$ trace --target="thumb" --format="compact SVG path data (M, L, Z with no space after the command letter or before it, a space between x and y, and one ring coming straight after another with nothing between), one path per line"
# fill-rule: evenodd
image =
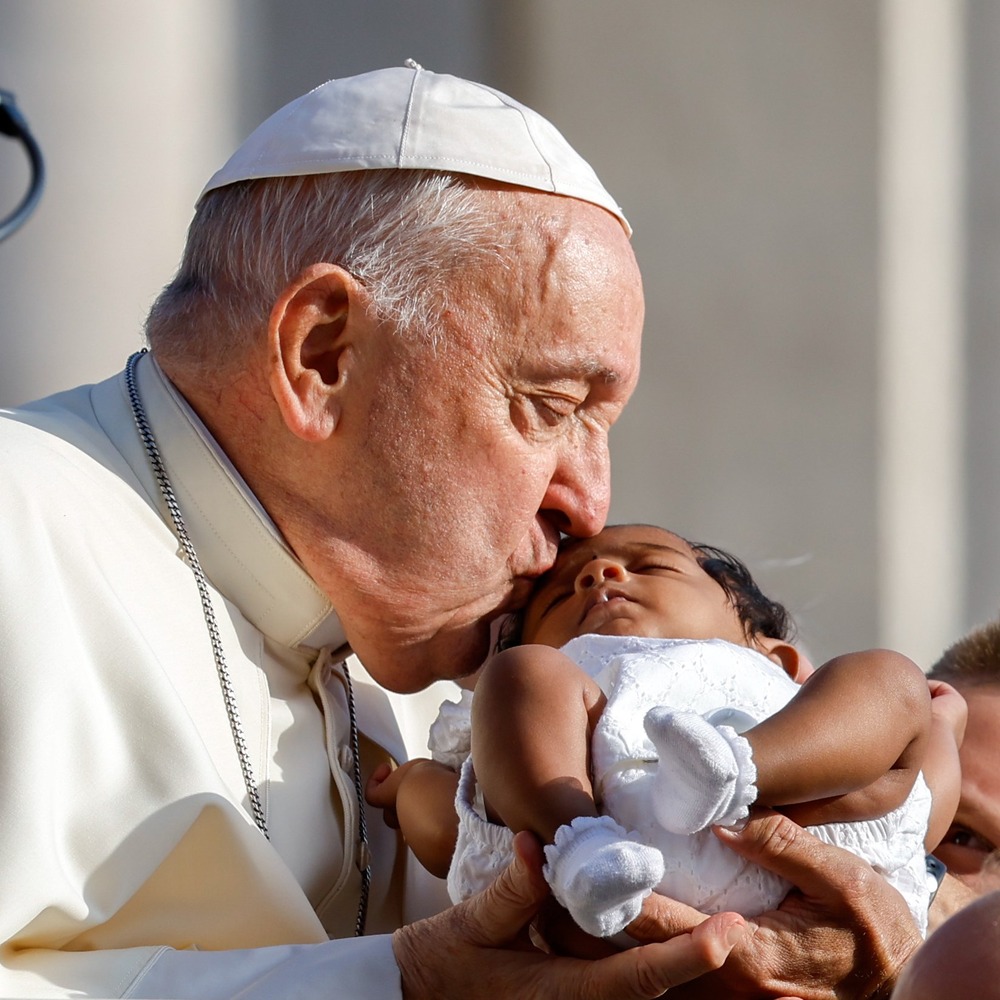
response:
M712 832L727 846L744 857L784 878L808 896L824 899L841 899L843 886L855 884L861 876L874 873L869 864L841 848L826 844L782 814L761 810L759 814L751 818L742 829L714 827Z
M540 843L531 833L521 832L513 840L514 859L489 887L465 902L465 915L470 939L483 946L502 946L514 940L534 917L550 892L542 874L543 855Z

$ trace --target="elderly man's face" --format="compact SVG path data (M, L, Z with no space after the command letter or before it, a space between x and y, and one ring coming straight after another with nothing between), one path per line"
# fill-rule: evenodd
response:
M934 852L948 867L949 871L979 894L1000 889L1000 756L1000 685L988 684L957 685L968 706L968 720L960 757L962 773L961 798L954 822L941 844Z
M608 432L634 389L638 375L643 302L639 275L631 248L618 222L604 210L577 200L527 192L483 192L520 232L512 265L484 264L457 280L436 348L383 330L360 350L354 377L367 399L367 415L356 445L350 482L355 573L337 605L353 646L380 683L404 691L475 668L488 650L489 620L525 601L532 580L552 564L561 532L587 537L603 527L609 503Z

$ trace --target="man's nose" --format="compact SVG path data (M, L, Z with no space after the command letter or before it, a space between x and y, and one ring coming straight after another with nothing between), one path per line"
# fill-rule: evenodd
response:
M628 572L621 563L601 557L595 557L582 567L577 575L575 583L577 592L585 591L609 582L624 580Z
M592 537L604 527L610 504L610 460L606 434L602 433L588 440L585 446L561 459L554 472L542 502L541 511L560 531L575 537Z

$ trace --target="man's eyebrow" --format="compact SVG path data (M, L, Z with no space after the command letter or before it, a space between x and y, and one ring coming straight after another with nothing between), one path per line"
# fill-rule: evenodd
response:
M989 825L991 834L996 834L1000 823L993 812L994 800L992 796L981 790L977 784L966 783L962 791L962 799L954 818L955 823L969 828L978 836L993 844L997 844L998 837L987 835L981 831L984 826Z

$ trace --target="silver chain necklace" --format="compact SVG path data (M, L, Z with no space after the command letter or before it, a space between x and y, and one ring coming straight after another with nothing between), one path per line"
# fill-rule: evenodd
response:
M217 622L211 602L208 583L187 529L175 493L171 484L138 392L136 380L136 365L146 348L132 354L126 363L125 380L134 421L162 497L169 511L175 534L197 585L233 740L237 753L255 824L266 839L270 839L256 783ZM361 894L355 929L356 937L364 934L371 878L370 858L361 779L358 730L351 677L345 660L342 665L346 682L351 743L353 780L359 811L358 836L358 867L361 873Z

